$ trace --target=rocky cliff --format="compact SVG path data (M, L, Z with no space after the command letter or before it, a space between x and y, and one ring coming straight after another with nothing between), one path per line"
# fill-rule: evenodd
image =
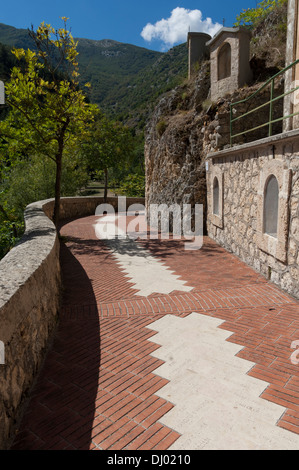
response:
M213 151L221 149L230 144L230 104L249 96L259 88L262 83L284 66L285 33L280 26L281 32L279 39L279 48L272 47L267 55L265 51L267 42L264 36L273 35L269 30L269 18L264 28L260 25L257 33L253 35L251 47L251 66L253 73L252 82L243 88L212 103L209 98L210 84L210 61L205 61L199 64L197 74L161 98L153 113L145 131L146 202L147 206L154 204L203 204L205 214L206 210L206 185L205 162L207 154ZM270 109L266 107L246 119L247 128L254 127L259 122L267 121ZM253 133L239 136L233 143L237 144L267 136L267 129L263 128ZM251 107L260 105L269 99L270 91L268 87L250 103ZM235 116L248 110L250 105L245 104L237 106L234 110ZM275 92L277 96L283 92L283 80L278 80L275 86ZM275 113L278 116L282 108L282 100L276 102ZM281 132L281 122L275 126L273 133ZM235 133L242 131L241 123L234 129ZM279 23L280 19L275 17L273 21L274 27Z
M203 128L205 121L205 114L201 108L208 95L209 89L209 63L204 63L196 80L176 88L160 100L146 129L145 146L146 188L146 205L153 203L164 203L169 205L174 203L183 204L193 204L197 202L205 203L205 167L203 155L205 154Z

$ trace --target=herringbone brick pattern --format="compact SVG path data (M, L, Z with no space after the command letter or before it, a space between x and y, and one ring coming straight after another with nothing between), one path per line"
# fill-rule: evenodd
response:
M262 397L284 406L286 411L277 425L299 434L299 367L290 362L292 340L299 340L299 304L207 237L200 251L185 251L183 242L175 240L148 240L139 242L194 289L187 293L175 291L165 295L154 293L147 297L140 296L104 242L97 240L92 225L96 222L93 216L66 223L60 231L66 238L61 250L64 283L63 304L60 316L60 324L41 374L33 391L30 402L13 445L12 449L105 449L114 450L167 449L179 437L179 433L159 423L159 419L174 406L170 403L154 394L168 382L154 373L163 362L150 355L158 346L150 340L154 333L147 326L167 313L186 317L193 311L223 319L221 327L233 334L226 340L245 346L237 355L256 364L248 374L270 383Z

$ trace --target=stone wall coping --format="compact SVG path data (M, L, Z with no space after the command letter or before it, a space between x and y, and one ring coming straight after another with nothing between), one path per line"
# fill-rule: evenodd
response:
M211 35L207 34L209 33L199 32L188 32L188 40L191 37L200 37L208 39L211 39Z
M16 245L0 262L0 308L12 298L16 293L42 264L54 247L56 241L57 235L56 229L54 223L48 218L43 209L46 203L52 200L45 200L32 203L27 206L24 213L25 227L25 232L22 238Z
M240 154L238 153L249 151L269 145L273 145L277 143L285 142L299 136L299 128L291 131L286 132L247 143L230 147L222 150L210 153L207 155L207 159L212 159L229 157L235 154Z
M24 212L25 228L25 233L19 242L14 246L0 262L0 309L11 299L28 280L41 265L53 249L57 238L57 232L54 224L48 216L49 214L47 209L54 206L54 199L49 199L35 202L27 206ZM76 197L62 197L61 202L65 205L75 205L79 203L92 202L95 204L104 202L102 196L81 196ZM144 203L145 199L141 198L127 197L127 206L136 203ZM107 203L117 204L118 197L107 197Z
M223 27L215 34L211 40L206 43L206 46L210 47L216 40L218 40L221 35L225 33L233 33L235 34L239 32L243 32L249 34L247 35L251 36L251 32L245 27L243 26L239 26L237 27Z
M84 200L89 201L102 201L104 200L103 196L98 196L92 195L90 196L78 196L62 197L61 200L62 203L69 203L84 202ZM139 197L117 196L108 196L107 198L107 202L110 201L110 202L117 201L119 197L120 198L125 198L130 202L138 201L142 201L146 199L143 197ZM50 199L42 202L46 203L49 202L54 202L54 199Z

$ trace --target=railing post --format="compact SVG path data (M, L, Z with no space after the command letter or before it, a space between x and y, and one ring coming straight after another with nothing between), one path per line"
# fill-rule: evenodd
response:
M232 146L232 120L233 114L232 110L233 108L232 109L232 104L230 104L230 146Z
M230 104L230 145L232 146L233 139L239 136L268 126L268 135L271 136L273 135L273 123L287 119L295 116L299 116L299 106L297 111L288 115L284 115L281 117L274 120L273 119L274 102L275 102L284 97L293 93L297 90L299 90L299 86L294 88L293 90L290 90L279 96L274 97L275 85L275 79L280 76L288 70L292 68L299 63L299 58L296 61L289 65L285 68L266 81L260 88L251 95L244 99ZM235 134L233 134L233 123L238 120L247 116L268 105L270 105L269 114L269 120L265 122L261 125L243 131ZM242 103L246 103L257 95L268 86L271 86L270 93L270 99L263 104L253 109L234 118L233 115L233 111L234 107Z
M270 103L269 120L269 131L268 135L271 136L272 136L272 129L273 111L273 106L274 88L274 80L273 78L271 82L270 99Z

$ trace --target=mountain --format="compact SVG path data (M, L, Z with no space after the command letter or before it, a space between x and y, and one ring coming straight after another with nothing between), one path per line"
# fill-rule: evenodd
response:
M91 85L89 96L91 101L98 104L102 110L111 117L122 120L133 127L142 129L148 116L149 111L160 95L174 87L187 76L187 66L188 56L186 44L177 46L165 53L154 51L144 48L107 39L99 40L93 40L81 38L75 38L78 43L77 49L79 53L78 59L80 70L80 80L82 85L88 81ZM0 43L10 47L32 48L33 44L26 29L19 29L0 23Z

